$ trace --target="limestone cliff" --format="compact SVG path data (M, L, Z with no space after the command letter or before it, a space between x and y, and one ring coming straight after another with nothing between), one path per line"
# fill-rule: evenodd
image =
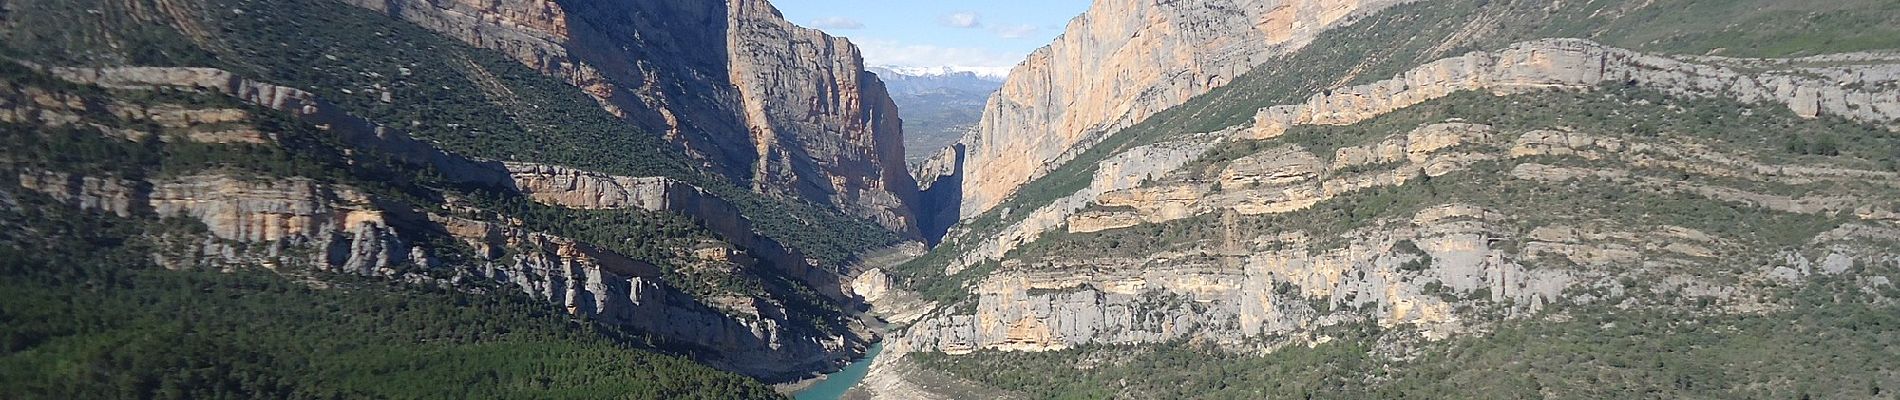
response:
M697 187L665 177L635 177L615 176L555 166L525 163L507 163L516 189L539 202L557 206L582 209L625 209L632 208L685 215L698 220L703 226L720 235L732 244L748 250L751 257L768 261L782 273L800 280L830 299L848 303L857 301L847 295L839 276L809 260L795 250L755 232L752 222L743 216L739 209Z
M1034 210L1021 211L994 235L977 239L946 268L950 273L995 259L1066 224L1069 231L1088 232L1177 219L1211 212L1199 198L1214 186L1137 188L1143 181L1164 175L1199 157L1218 142L1273 139L1297 125L1348 125L1454 93L1479 90L1505 95L1557 89L1588 90L1601 84L1617 82L1692 97L1734 98L1781 105L1804 117L1827 115L1887 126L1900 125L1900 94L1890 89L1900 80L1900 58L1885 54L1834 55L1794 59L1762 60L1648 55L1577 39L1551 39L1519 43L1498 52L1478 52L1431 62L1389 79L1314 95L1304 103L1260 108L1251 125L1234 130L1187 136L1156 144L1138 147L1101 161L1089 187ZM1382 177L1370 176L1248 197L1230 193L1216 197L1233 202L1235 211L1249 214L1303 208L1343 192L1410 177L1403 171ZM1256 156L1239 159L1219 179L1220 187L1231 189L1310 176L1316 172L1289 158ZM1460 142L1459 127L1431 126L1412 133L1443 148ZM1478 160L1448 159L1420 166L1433 176ZM1408 158L1401 142L1382 149L1364 149L1362 153L1391 153L1371 165ZM1348 147L1338 159L1366 158ZM1091 203L1111 208L1083 212ZM1135 212L1120 211L1119 206L1131 206Z
M531 68L562 78L596 98L608 110L675 143L712 168L761 192L796 196L872 220L894 231L916 236L915 183L905 169L900 118L881 81L865 69L857 48L846 40L789 23L765 0L661 2L591 1L555 2L536 0L489 2L434 0L342 0L347 3L386 13L477 46L502 51Z
M1274 137L1296 124L1348 124L1463 90L1484 90L1504 94L1561 88L1585 88L1611 82L1652 87L1678 94L1730 98L1746 102L1768 102L1786 105L1799 116L1812 118L1825 113L1870 123L1900 127L1900 94L1890 90L1900 82L1900 58L1889 54L1838 55L1782 60L1753 60L1712 57L1666 57L1613 48L1579 39L1552 39L1521 43L1495 53L1478 52L1428 63L1393 78L1364 85L1341 88L1311 97L1306 104L1276 106L1263 109L1256 115L1253 130L1245 137L1257 139Z
M784 304L760 298L698 299L666 283L658 267L576 240L483 221L433 213L420 220L398 221L412 216L413 211L381 209L376 198L353 188L321 184L308 179L272 180L224 175L199 175L147 182L81 176L49 171L25 171L17 178L22 189L49 194L74 206L132 217L183 217L202 223L208 230L206 238L189 238L152 256L170 268L210 267L237 268L260 266L276 269L310 266L342 273L393 278L449 287L476 279L497 281L578 314L655 333L663 338L715 350L710 363L757 376L778 377L831 365L836 354L850 352L861 338L802 335L783 325ZM475 265L453 265L438 260L438 255L455 250L405 241L400 224L416 230L416 223L443 232L475 249ZM715 246L694 250L699 263L746 263L734 248Z
M1034 210L1013 211L1003 227L962 246L937 275L952 276L983 265L992 268L964 286L969 296L905 325L904 349L958 353L985 350L1043 351L1092 344L1133 344L1195 339L1246 350L1300 342L1320 327L1356 322L1409 327L1427 340L1483 331L1488 320L1536 313L1545 306L1619 299L1624 307L1670 303L1669 296L1705 299L1724 310L1740 312L1776 307L1764 295L1785 283L1855 271L1845 266L1891 264L1900 215L1890 202L1898 175L1877 163L1783 158L1724 138L1616 127L1582 130L1563 118L1515 122L1511 129L1456 119L1405 126L1365 128L1381 133L1359 138L1348 131L1441 99L1478 96L1525 107L1519 97L1652 91L1669 100L1605 100L1616 113L1685 113L1683 103L1718 97L1766 108L1735 113L1774 113L1795 126L1829 118L1889 131L1900 118L1893 54L1865 53L1786 59L1745 59L1651 55L1575 39L1551 39L1431 62L1385 80L1317 93L1302 103L1261 108L1251 125L1139 146L1100 161L1088 187ZM1789 237L1734 227L1735 222L1683 227L1631 204L1558 208L1544 204L1558 200L1510 196L1539 186L1589 196L1633 192L1650 199L1739 207L1746 213L1825 219L1832 228ZM1711 260L1728 260L1723 279L1706 279ZM1383 214L1361 215L1368 202ZM1846 277L1869 283L1887 277ZM1396 197L1404 207L1378 205Z
M989 209L1029 181L1058 166L1112 132L1220 86L1276 55L1301 48L1320 32L1403 0L1148 1L1144 0L1096 1L1089 11L1071 22L1064 34L1048 46L1033 53L1013 70L1000 92L991 98L977 132L963 140L968 152L963 174L960 215L966 219Z

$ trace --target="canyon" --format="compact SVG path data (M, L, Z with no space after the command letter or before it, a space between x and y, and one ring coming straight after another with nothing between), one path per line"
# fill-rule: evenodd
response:
M577 398L601 395L519 374L641 370L667 379L578 378L664 387L624 396L771 398L848 367L823 393L853 399L1281 397L1876 397L1900 383L1876 349L1891 347L1892 314L1900 289L1900 46L1889 4L1852 0L1809 11L1771 0L1712 2L1485 0L1099 0L999 81L869 66L853 41L792 23L767 0L623 1L587 0L59 0L59 4L0 3L0 131L14 147L0 153L0 268L19 304L2 304L0 367L36 373L0 376L0 397L86 397L94 388L27 381L116 382L151 397L197 378L139 376L146 364L235 369L264 378L223 385L254 397L404 397L406 376L460 376L471 388L436 396L486 397L528 386ZM235 355L127 346L122 363L80 344L245 327L196 325L192 307L138 308L223 290L255 307L294 307L352 325L405 326L403 296L456 299L421 317L462 325L347 339L338 347L248 347ZM345 356L333 349L424 349L500 365L482 376L420 358ZM676 361L588 362L586 368L555 368L522 352ZM72 325L49 314L157 316ZM303 370L395 371L347 379ZM317 341L290 332L242 343ZM45 365L97 365L94 376Z
M1102 139L1105 135L1223 84L1276 54L1299 49L1321 31L1400 1L1374 1L1206 2L1099 1L1072 23L1055 43L1033 53L1015 68L985 109L979 129L961 141L963 152L954 172L962 189L958 215L966 219L987 210L1023 184L1072 159L1072 152ZM933 156L947 160L960 156L948 152ZM937 180L926 174L920 181Z
M1376 3L1330 2L1315 23L1264 29L1265 39L1218 47L1218 55L1190 55L1195 46L1173 46L1175 57L1127 64L1174 73L1166 84L1127 79L1159 76L1113 66L1146 54L1145 42L1195 37L1192 30L1148 36L1180 11L1216 2L1124 4L1106 0L1072 23L1067 34L1020 65L990 105L980 130L922 165L925 204L958 204L958 212L935 211L943 238L934 250L908 262L881 265L859 277L859 288L893 327L885 351L856 395L871 398L976 398L965 394L1006 387L1044 395L1057 393L1013 380L1058 383L1094 374L1085 370L1045 380L1032 375L1002 375L981 365L1036 360L1108 365L1149 349L1202 346L1239 354L1301 353L1333 344L1366 325L1385 333L1350 340L1386 362L1401 363L1448 342L1470 343L1516 321L1569 318L1569 311L1604 306L1630 313L1691 308L1704 315L1775 313L1788 307L1779 291L1831 280L1856 293L1885 293L1894 270L1896 174L1888 145L1851 155L1834 146L1845 137L1886 137L1900 129L1900 61L1891 50L1750 58L1648 51L1564 36L1496 44L1459 54L1450 50L1511 36L1509 17L1466 16L1435 22L1430 10L1463 7L1459 2ZM1421 59L1386 63L1393 76L1369 75L1376 58L1335 70L1303 69L1349 37L1385 35L1328 31L1336 22L1342 30L1438 23L1443 27L1394 43L1351 42ZM1147 118L1168 112L1236 123L1224 126L1155 125ZM1270 26L1248 12L1255 4L1197 26ZM1613 21L1651 6L1631 3L1587 16ZM1240 36L1262 32L1234 27L1220 32ZM1706 220L1710 207L1736 213ZM1322 75L1272 75L1292 69ZM1565 193L1560 200L1527 193Z
M896 231L915 235L915 183L904 164L900 118L880 78L866 70L856 47L847 40L789 23L765 0L708 1L667 4L595 1L564 4L539 0L496 2L454 1L353 1L349 4L383 12L478 47L498 50L531 68L565 80L599 101L603 108L647 130L658 133L723 174L746 180L758 191L791 195L839 207Z

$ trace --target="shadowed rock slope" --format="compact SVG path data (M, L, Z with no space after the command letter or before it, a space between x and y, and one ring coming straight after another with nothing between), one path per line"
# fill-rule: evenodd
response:
M849 42L785 22L767 2L421 2L75 0L0 4L6 82L0 101L6 131L6 213L32 216L54 207L99 223L178 224L194 228L161 236L129 235L150 247L102 247L147 259L124 268L154 272L269 270L317 289L363 277L458 293L531 299L575 324L615 332L591 337L638 352L662 352L776 383L843 365L877 337L852 314L861 305L844 275L858 255L918 237L912 210L916 189L904 165L897 109Z

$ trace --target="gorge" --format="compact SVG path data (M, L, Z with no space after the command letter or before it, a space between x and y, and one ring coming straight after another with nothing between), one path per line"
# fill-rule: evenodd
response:
M1672 0L1096 0L1002 77L873 66L895 46L838 19L808 29L767 0L0 0L0 276L0 398L816 398L877 399L1110 398L1888 398L1900 392L1900 285L1900 7L1889 1ZM982 35L1022 35L972 14L935 25Z

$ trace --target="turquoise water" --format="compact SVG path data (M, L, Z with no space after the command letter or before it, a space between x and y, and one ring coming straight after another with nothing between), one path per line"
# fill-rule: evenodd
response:
M824 380L808 388L794 393L795 400L835 400L841 398L846 391L865 378L872 362L882 350L882 342L871 344L863 358L850 364L838 372L831 374Z

